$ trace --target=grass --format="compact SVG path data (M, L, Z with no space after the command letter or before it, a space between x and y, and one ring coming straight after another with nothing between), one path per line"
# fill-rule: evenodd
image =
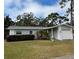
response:
M4 45L4 49L5 47L4 52L4 58L7 59L49 59L55 57L66 55L70 55L75 53L73 53L74 48L74 44L73 46L74 43L73 40L71 40L57 41L53 42L49 40L32 40L30 41L23 41L9 42L5 42Z

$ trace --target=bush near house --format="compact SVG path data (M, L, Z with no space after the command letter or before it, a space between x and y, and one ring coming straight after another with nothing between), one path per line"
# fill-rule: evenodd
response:
M19 41L24 40L33 40L34 39L34 35L11 35L7 37L7 41L18 41L21 40Z
M48 34L47 30L40 30L38 33L37 31L38 35L37 33L38 39L42 39L46 40L49 39L49 32Z

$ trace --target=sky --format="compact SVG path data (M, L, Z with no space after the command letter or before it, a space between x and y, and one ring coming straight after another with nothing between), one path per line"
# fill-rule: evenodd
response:
M19 14L20 15L24 13L30 13L31 12L35 15L33 16L40 17L45 17L43 18L47 17L47 15L53 12L55 13L56 12L60 14L62 17L64 15L67 9L68 7L69 9L69 3L67 3L65 7L62 9L61 9L59 4L60 0L4 0L4 16L9 15L11 19L12 17L12 20L16 20L16 18Z

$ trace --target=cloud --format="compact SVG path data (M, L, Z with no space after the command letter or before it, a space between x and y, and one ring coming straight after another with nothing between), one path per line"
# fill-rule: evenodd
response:
M4 9L5 14L9 15L12 19L12 20L16 20L17 15L22 14L25 12L33 12L34 14L34 16L41 17L48 17L46 16L52 12L57 12L61 15L64 15L65 13L65 12L69 6L69 2L65 8L61 9L59 3L57 2L56 4L52 5L42 5L32 0L5 0L4 4L5 3L4 7L5 5L5 11Z

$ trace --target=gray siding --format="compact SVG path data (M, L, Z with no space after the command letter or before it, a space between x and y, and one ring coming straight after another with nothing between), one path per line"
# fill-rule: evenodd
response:
M53 29L53 37L54 39L58 39L58 28L57 27Z

